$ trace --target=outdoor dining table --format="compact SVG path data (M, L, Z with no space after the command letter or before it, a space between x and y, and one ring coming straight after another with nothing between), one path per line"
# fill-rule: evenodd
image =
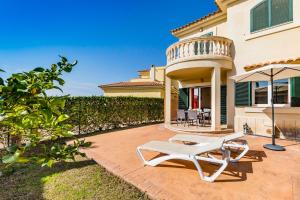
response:
M197 115L199 122L199 124L201 124L203 128L204 124L204 120L203 123L200 123L200 120L203 119L204 119L205 115L205 114L209 114L212 112L208 111L198 111L197 109ZM188 119L188 110L185 110L185 117L187 121Z

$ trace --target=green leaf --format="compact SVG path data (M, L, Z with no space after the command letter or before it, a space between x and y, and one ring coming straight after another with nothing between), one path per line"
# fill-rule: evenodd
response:
M76 61L75 61L70 65L74 66L78 64L78 63L77 59Z
M41 67L38 67L36 68L32 71L39 72L44 72L45 70L45 69Z
M86 142L83 140L82 139L79 143L80 148L81 147L85 147L86 148L91 146L93 144L90 142Z
M18 160L20 155L20 151L18 149L14 154L10 154L3 156L2 161L4 164L10 164L14 163Z
M0 85L4 85L4 81L0 76Z
M67 58L63 56L60 56L60 57L63 63L64 62L68 62Z
M51 69L54 73L57 69L57 65L56 64L53 64L51 65Z
M23 157L19 157L16 162L21 163L26 163L30 161L28 158Z
M57 122L62 122L70 118L69 117L69 116L65 114L61 115L60 115L57 120Z
M8 152L12 154L12 153L16 152L18 147L15 145L13 145L6 148L6 149Z
M64 71L70 73L72 70L72 66L68 66L64 68Z
M54 160L49 160L47 163L47 165L48 167L52 167L54 163Z
M17 159L15 155L6 155L2 157L2 161L5 165L6 164L14 163Z
M65 81L63 79L59 78L55 79L58 81L59 85L64 85L65 83Z
M26 89L17 89L17 92L20 92L25 93L29 91Z
M56 89L62 92L63 94L63 90L59 87L57 86L53 86L53 89Z
M69 138L69 137L73 137L74 135L74 133L70 131L64 131L63 133L62 131L62 136Z

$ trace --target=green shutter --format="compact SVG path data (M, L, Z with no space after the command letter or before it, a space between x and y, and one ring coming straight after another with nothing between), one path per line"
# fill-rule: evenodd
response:
M273 26L281 24L292 20L292 3L289 3L293 1L291 0L272 0L271 3L271 26Z
M255 6L251 11L251 32L257 31L265 28L269 27L269 2L270 1L266 0Z
M221 86L221 124L226 124L227 122L227 86Z
M293 21L293 0L265 0L253 8L250 13L251 27L251 32L253 32L281 24L291 21Z
M290 8L289 15L289 21L293 21L293 0L290 0L289 3L289 10Z
M291 106L294 107L300 107L300 77L294 77L296 78L291 78Z
M187 110L189 106L189 89L187 88L181 88L183 89L179 89L178 107L180 109L182 109Z
M252 106L252 83L250 82L247 82L243 83L235 83L235 106Z

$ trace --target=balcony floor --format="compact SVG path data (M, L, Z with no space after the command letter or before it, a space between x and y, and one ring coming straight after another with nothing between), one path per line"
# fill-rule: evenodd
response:
M161 124L118 131L110 133L98 135L86 138L86 140L92 142L92 147L84 150L88 156L97 162L111 172L139 188L154 199L178 200L187 199L191 200L206 199L228 199L232 200L249 199L257 200L268 199L280 200L283 199L300 199L300 143L295 141L277 140L278 143L286 147L286 152L275 152L263 148L263 144L270 143L270 138L259 137L255 136L247 136L244 138L248 141L250 148L248 154L237 163L231 163L213 184L199 180L199 176L193 164L187 161L175 160L165 162L156 167L143 166L136 153L136 147L152 140L160 140L165 141L176 133L166 129L163 124ZM199 162L203 168L205 173L212 173L216 168L216 166L203 162ZM146 152L147 159L158 155L158 153L150 152Z
M178 132L184 133L201 134L221 134L232 133L233 131L233 129L231 129L227 128L227 125L222 125L220 131L213 131L211 130L211 126L208 124L204 126L198 126L192 125L188 126L187 124L181 124L173 123L169 125L166 125L166 129L167 128L173 131Z

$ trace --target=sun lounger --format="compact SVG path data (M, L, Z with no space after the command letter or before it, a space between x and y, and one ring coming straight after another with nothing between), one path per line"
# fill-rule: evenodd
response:
M213 182L224 170L227 166L229 162L230 158L230 150L222 149L223 145L223 140L219 139L212 142L206 145L202 146L196 146L173 143L161 141L152 141L138 147L137 148L137 153L145 165L156 166L161 163L165 161L174 159L185 160L193 162L196 167L198 172L201 179L209 182ZM205 176L200 165L197 161L204 161L212 163L221 165L219 169L211 176ZM142 150L154 151L160 153L167 154L151 160L146 160L142 154ZM223 154L222 159L218 159L214 157L207 157L203 155L207 153L216 150L221 150Z
M234 158L230 158L231 163L232 162L237 162L249 151L249 147L247 141L245 140L241 140L238 144L236 140L246 135L242 132L237 132L239 133L235 133L221 137L212 137L195 135L183 134L178 134L173 137L169 139L169 142L179 142L177 141L186 142L195 143L196 146L204 146L209 144L212 142L220 140L220 139L224 141L224 145L223 143L224 148L237 149L243 149L243 150L238 156Z

